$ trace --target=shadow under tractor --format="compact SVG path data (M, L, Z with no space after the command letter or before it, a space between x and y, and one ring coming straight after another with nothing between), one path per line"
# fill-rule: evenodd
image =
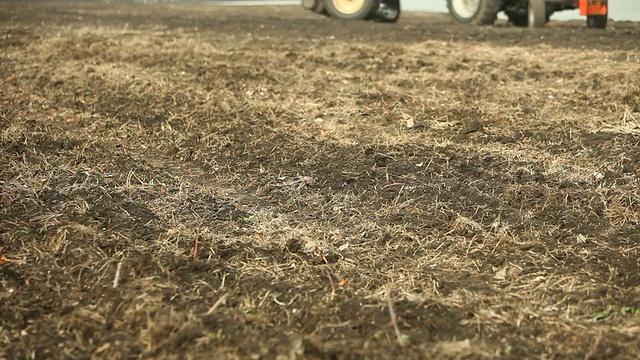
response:
M542 27L549 21L552 14L557 11L579 9L581 16L587 16L587 27L602 29L606 27L608 12L608 0L446 0L449 13L456 22L463 23L485 25L490 25L495 22L499 13L504 12L510 22L516 26L525 27ZM345 20L372 20L386 22L396 22L400 16L401 10L401 0L301 0L303 8L325 15Z

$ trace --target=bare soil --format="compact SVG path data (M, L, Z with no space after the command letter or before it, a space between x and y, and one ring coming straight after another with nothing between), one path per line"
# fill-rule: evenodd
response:
M441 14L407 14L396 24L338 21L294 7L224 7L205 4L147 4L4 1L0 9L0 359L268 359L441 358L636 359L640 357L640 151L640 24L612 22L606 31L587 29L583 21L550 23L546 28L532 31L500 23L492 27L459 26Z

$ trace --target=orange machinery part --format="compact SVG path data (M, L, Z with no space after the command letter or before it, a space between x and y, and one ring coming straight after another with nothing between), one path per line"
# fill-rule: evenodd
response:
M579 0L579 8L581 16L600 15L608 15L608 0Z

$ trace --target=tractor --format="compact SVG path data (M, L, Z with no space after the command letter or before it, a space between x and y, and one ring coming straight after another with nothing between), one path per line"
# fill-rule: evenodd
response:
M587 27L602 29L606 27L608 11L608 0L446 0L449 13L456 22L463 23L485 25L490 25L495 22L499 13L504 12L511 23L516 26L525 27L542 27L547 23L554 12L565 10L579 9L581 15L587 17ZM373 20L385 22L396 22L400 16L401 8L400 0L301 0L303 8L343 20Z

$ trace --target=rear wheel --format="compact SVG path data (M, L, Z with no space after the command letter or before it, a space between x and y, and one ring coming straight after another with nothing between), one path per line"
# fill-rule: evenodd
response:
M324 1L322 0L301 0L301 4L304 9L313 11L317 13L323 13L325 12Z
M384 0L380 2L380 3L375 13L375 19L378 21L391 23L395 22L399 19L401 11L400 8L400 0Z
M494 23L501 6L502 0L447 0L447 4L449 12L455 21L462 23L468 23L484 25L490 25Z
M607 20L607 16L606 14L604 15L593 15L587 16L587 27L589 28L593 28L602 29L606 28Z
M547 21L547 14L546 9L545 0L528 0L528 28L536 28L541 27L545 25Z
M359 20L366 19L373 15L378 7L378 0L326 0L325 5L327 12L333 17L345 20Z
M506 13L510 22L516 26L521 27L541 27L549 21L551 14L546 12L546 6L544 0L530 0L527 7L515 10L507 10Z

